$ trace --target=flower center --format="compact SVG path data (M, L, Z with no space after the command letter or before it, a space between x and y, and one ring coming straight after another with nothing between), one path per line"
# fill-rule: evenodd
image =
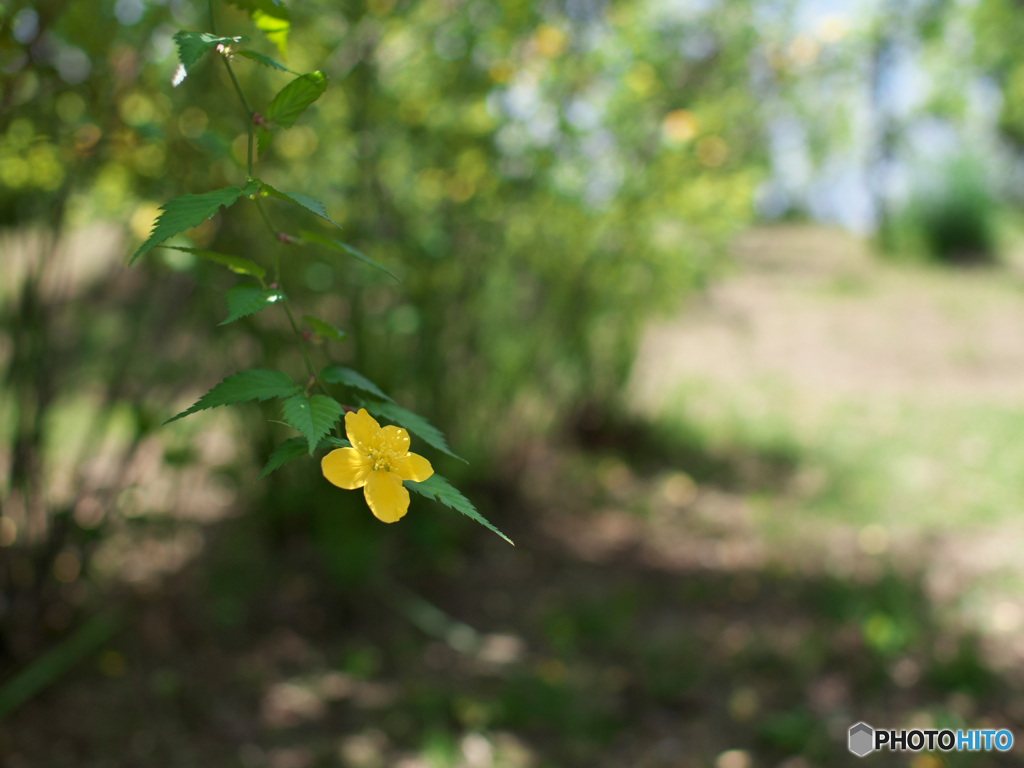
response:
M391 471L391 468L403 457L399 451L394 450L391 446L384 444L377 444L368 455L373 463L373 471Z

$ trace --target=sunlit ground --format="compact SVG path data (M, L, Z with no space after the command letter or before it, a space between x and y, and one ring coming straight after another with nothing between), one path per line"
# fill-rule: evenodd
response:
M632 379L633 400L663 433L708 456L736 456L756 486L759 474L774 476L770 487L736 495L753 535L770 551L845 578L855 571L858 559L922 570L929 595L947 607L956 606L959 619L1010 642L1024 619L1024 563L1018 555L1024 542L1024 441L1024 278L1012 254L999 268L959 270L881 263L853 238L828 229L780 228L749 232L737 245L737 274L712 288L682 316L649 332Z

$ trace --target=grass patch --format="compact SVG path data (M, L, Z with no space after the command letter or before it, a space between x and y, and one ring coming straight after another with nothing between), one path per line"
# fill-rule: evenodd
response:
M786 516L765 516L765 528L783 534L811 522L842 522L853 525L883 524L894 528L947 529L1007 522L1017 517L1020 499L1024 497L1024 444L1019 437L1024 429L1024 408L993 404L958 405L941 402L880 401L816 403L776 383L755 383L730 389L717 383L692 381L680 387L658 430L665 436L678 436L680 449L707 457L740 456L787 456L785 498ZM783 478L764 484L770 488ZM689 472L687 461L678 465ZM710 459L695 463L698 469Z

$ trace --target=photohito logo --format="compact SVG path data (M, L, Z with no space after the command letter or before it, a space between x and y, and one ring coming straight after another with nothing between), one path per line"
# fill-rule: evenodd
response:
M849 751L858 756L863 757L874 750L873 741L873 728L865 723L861 722L856 724L849 729L848 740L848 745Z
M862 721L850 727L848 734L848 750L861 758L876 750L887 749L897 751L939 750L944 751L1007 751L1012 747L1014 738L1009 730L982 729L953 731L948 729L877 730Z

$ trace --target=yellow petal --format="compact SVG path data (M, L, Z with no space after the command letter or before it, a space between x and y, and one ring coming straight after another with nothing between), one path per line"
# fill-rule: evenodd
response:
M421 482L429 478L434 472L429 461L418 454L410 453L406 457L392 465L392 471L398 474L405 480L411 480L417 482Z
M356 450L365 455L369 454L376 438L381 431L378 422L364 409L360 409L358 413L348 412L345 416L346 433L349 441Z
M351 490L363 487L372 471L372 461L353 448L341 448L332 451L323 458L321 464L323 474L328 481L341 488Z
M410 438L408 433L405 429L395 426L389 425L382 428L381 434L387 448L399 455L403 455L408 452L410 444Z
M408 491L402 484L401 478L397 473L379 470L371 472L364 488L364 495L367 503L376 518L386 523L392 523L398 520L407 513L410 500Z

